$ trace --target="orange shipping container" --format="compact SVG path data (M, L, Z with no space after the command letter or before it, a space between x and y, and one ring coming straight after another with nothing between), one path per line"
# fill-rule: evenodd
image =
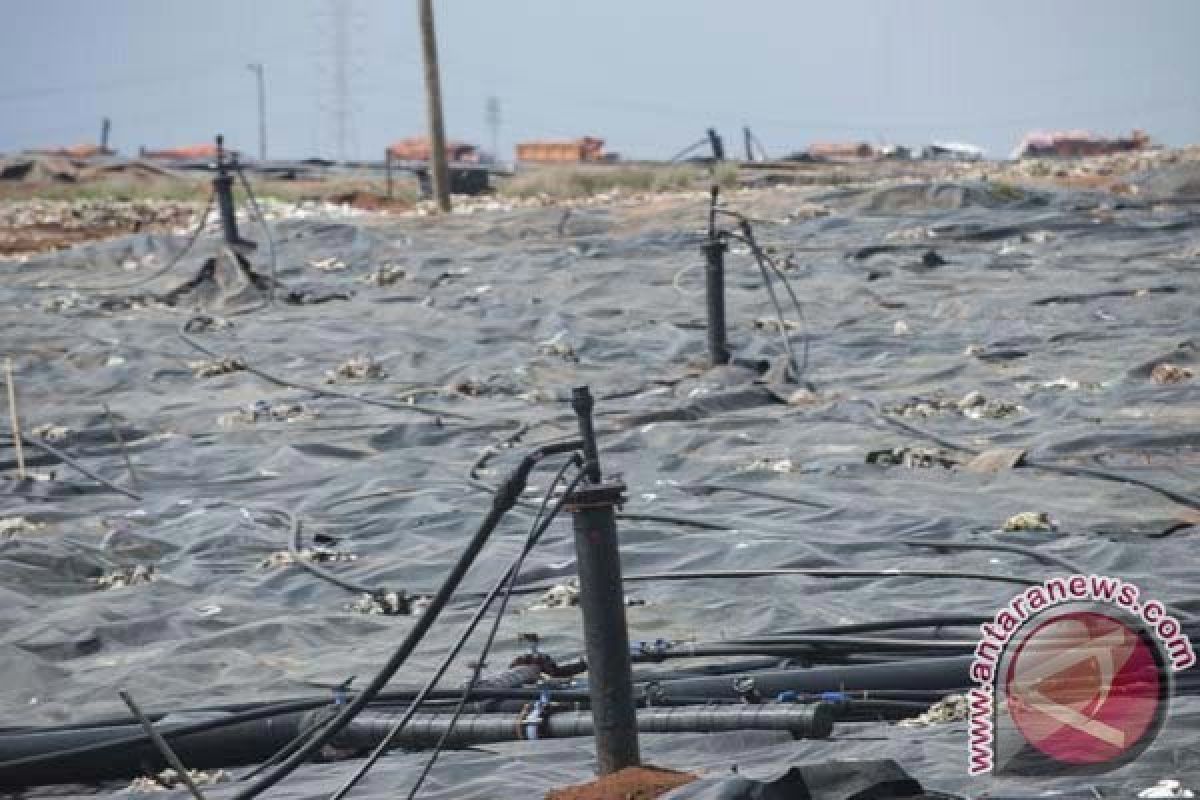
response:
M402 161L426 161L430 160L432 149L427 137L414 137L395 142L387 148L387 153L394 159ZM478 150L475 145L463 142L449 141L445 144L446 158L450 161L475 163L479 160Z
M516 144L517 160L523 162L562 163L595 162L604 160L604 140L593 137L584 137L576 140L560 141L533 141Z

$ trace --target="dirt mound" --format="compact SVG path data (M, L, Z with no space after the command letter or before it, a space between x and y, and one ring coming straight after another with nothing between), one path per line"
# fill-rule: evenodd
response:
M550 791L545 796L547 800L651 800L673 789L693 782L696 778L694 774L653 767L630 767L585 783Z

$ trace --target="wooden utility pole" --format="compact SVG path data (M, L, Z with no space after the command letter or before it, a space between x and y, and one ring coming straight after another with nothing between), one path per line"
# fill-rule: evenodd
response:
M443 117L432 0L418 0L418 11L423 53L432 174L433 191L438 209L445 214L451 210L445 136Z

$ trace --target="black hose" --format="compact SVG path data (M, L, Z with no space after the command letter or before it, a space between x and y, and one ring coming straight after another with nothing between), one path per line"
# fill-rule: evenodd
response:
M1073 574L1087 574L1088 571L1068 560L1045 553L1033 548L1005 543L972 541L962 542L952 540L902 539L897 543L915 547L925 547L937 549L981 550L986 551L1008 552L1022 555L1051 566L1057 566Z
M868 569L822 568L769 568L734 570L705 570L701 571L681 570L668 572L638 573L622 576L625 583L704 580L711 579L741 580L755 578L796 576L826 578L910 578L951 579L990 581L1025 586L1039 585L1040 581L1015 576L963 571L937 570L891 569L876 570ZM553 588L554 584L523 585L515 588L513 594L530 594L541 593Z
M533 522L524 547L478 607L476 612L450 651L403 714L397 718L386 736L377 743L367 760L351 775L333 795L333 800L340 800L359 782L400 735L408 721L414 717L429 693L433 691L451 663L457 656L501 590L506 587L510 590L522 564L543 533L569 498L571 492L585 475L581 470L560 498L550 515L543 520L543 513L555 488L569 467L582 463L577 452L562 466L546 492L537 516ZM509 596L507 592L490 633L484 651L479 657L455 713L451 716L448 731L452 729L480 675L486 655L493 641ZM432 759L416 782L417 788L432 765Z
M368 686L314 734L312 738L269 772L261 776L234 796L234 800L250 800L276 784L309 759L328 743L378 695L408 658L435 622L503 516L511 509L525 487L529 474L541 459L551 455L577 450L580 443L573 441L565 445L529 453L511 474L494 497L491 509L442 584L405 638Z
M826 738L832 730L834 720L833 709L827 704L816 703L805 705L776 704L691 708L658 708L637 710L638 731L644 733L716 732L739 730L766 730L787 731L797 738ZM526 714L484 714L465 717L451 731L449 714L424 714L414 717L394 745L415 748L430 746L448 734L447 745L455 747L531 739L593 736L592 712L548 710L539 722L528 721ZM336 746L355 750L375 746L387 735L395 721L395 714L365 714L332 742Z
M895 689L949 692L971 685L969 670L974 656L965 655L941 658L929 658L878 664L831 666L806 669L766 671L753 674L755 688L764 696L773 697L787 691L810 694L830 692ZM732 682L728 677L695 677L657 682L657 688L668 696L681 695L712 697L738 697Z
M1027 456L1023 458L1019 466L1068 476L1090 478L1134 486L1148 490L1179 504L1195 510L1200 510L1200 500L1148 481L1095 468L1067 465L1033 459ZM944 448L973 455L979 455L979 450L951 441L931 432L910 425L881 412L874 404L864 398L858 401L870 408L881 421L890 426L916 437L930 441Z
M336 397L392 410L408 411L426 415L464 420L472 420L476 418L461 413L411 404L366 397L328 387L301 383L282 378L243 360L242 363L244 370L260 377L277 386L310 392L318 396ZM181 324L177 331L178 336L189 346L213 359L223 360L226 356L202 345L191 337L186 330L189 320Z
M31 437L21 434L21 441L30 446L40 449L64 463L70 466L85 476L102 485L133 500L139 501L143 499L142 495L136 492L128 490L96 474L66 454L37 437Z
M62 285L38 285L30 288L37 290L62 291L106 292L134 288L150 282L172 271L191 249L203 231L204 226L212 209L215 193L210 191L200 217L181 250L174 255L166 265L150 274L129 282L102 286L85 286L81 287Z

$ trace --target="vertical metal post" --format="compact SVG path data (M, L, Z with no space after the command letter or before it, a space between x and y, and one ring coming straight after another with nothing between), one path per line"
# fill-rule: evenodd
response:
M213 180L214 192L217 198L217 203L225 242L231 246L237 246L241 241L237 227L232 189L233 185L233 176L228 172L223 134L216 137L217 157L217 175Z
M723 144L721 138L714 128L707 128L707 134L712 150L712 156L715 162L721 162L725 160L725 154Z
M725 242L715 237L710 237L703 246L705 262L707 319L707 336L710 367L716 367L729 363L731 356L727 342L724 290L724 256L727 246Z
M748 126L743 126L743 134L745 154L746 161L751 162L755 161L755 158L753 148L753 139L751 131Z
M446 147L440 86L440 82L432 0L418 0L418 12L424 63L427 109L430 137L432 183L435 201L439 210L447 214L451 209L448 168L446 161Z
M223 235L227 245L235 250L251 250L255 248L255 243L241 238L238 230L233 195L233 184L234 178L229 169L231 161L234 168L237 168L236 152L231 159L224 149L223 135L218 134L216 138L217 154L217 175L213 180L214 195L216 195L219 214L221 220Z
M585 479L573 493L567 507L572 512L590 694L598 767L602 775L640 764L635 702L615 515L615 508L623 502L624 483L615 479L603 480L592 421L593 400L587 387L576 387L572 393L572 406L577 416L586 459Z
M390 147L385 150L386 195L388 199L393 199L393 182L392 159L392 152Z
M106 116L102 121L101 137L100 142L100 147L102 152L107 152L111 128L111 120Z

